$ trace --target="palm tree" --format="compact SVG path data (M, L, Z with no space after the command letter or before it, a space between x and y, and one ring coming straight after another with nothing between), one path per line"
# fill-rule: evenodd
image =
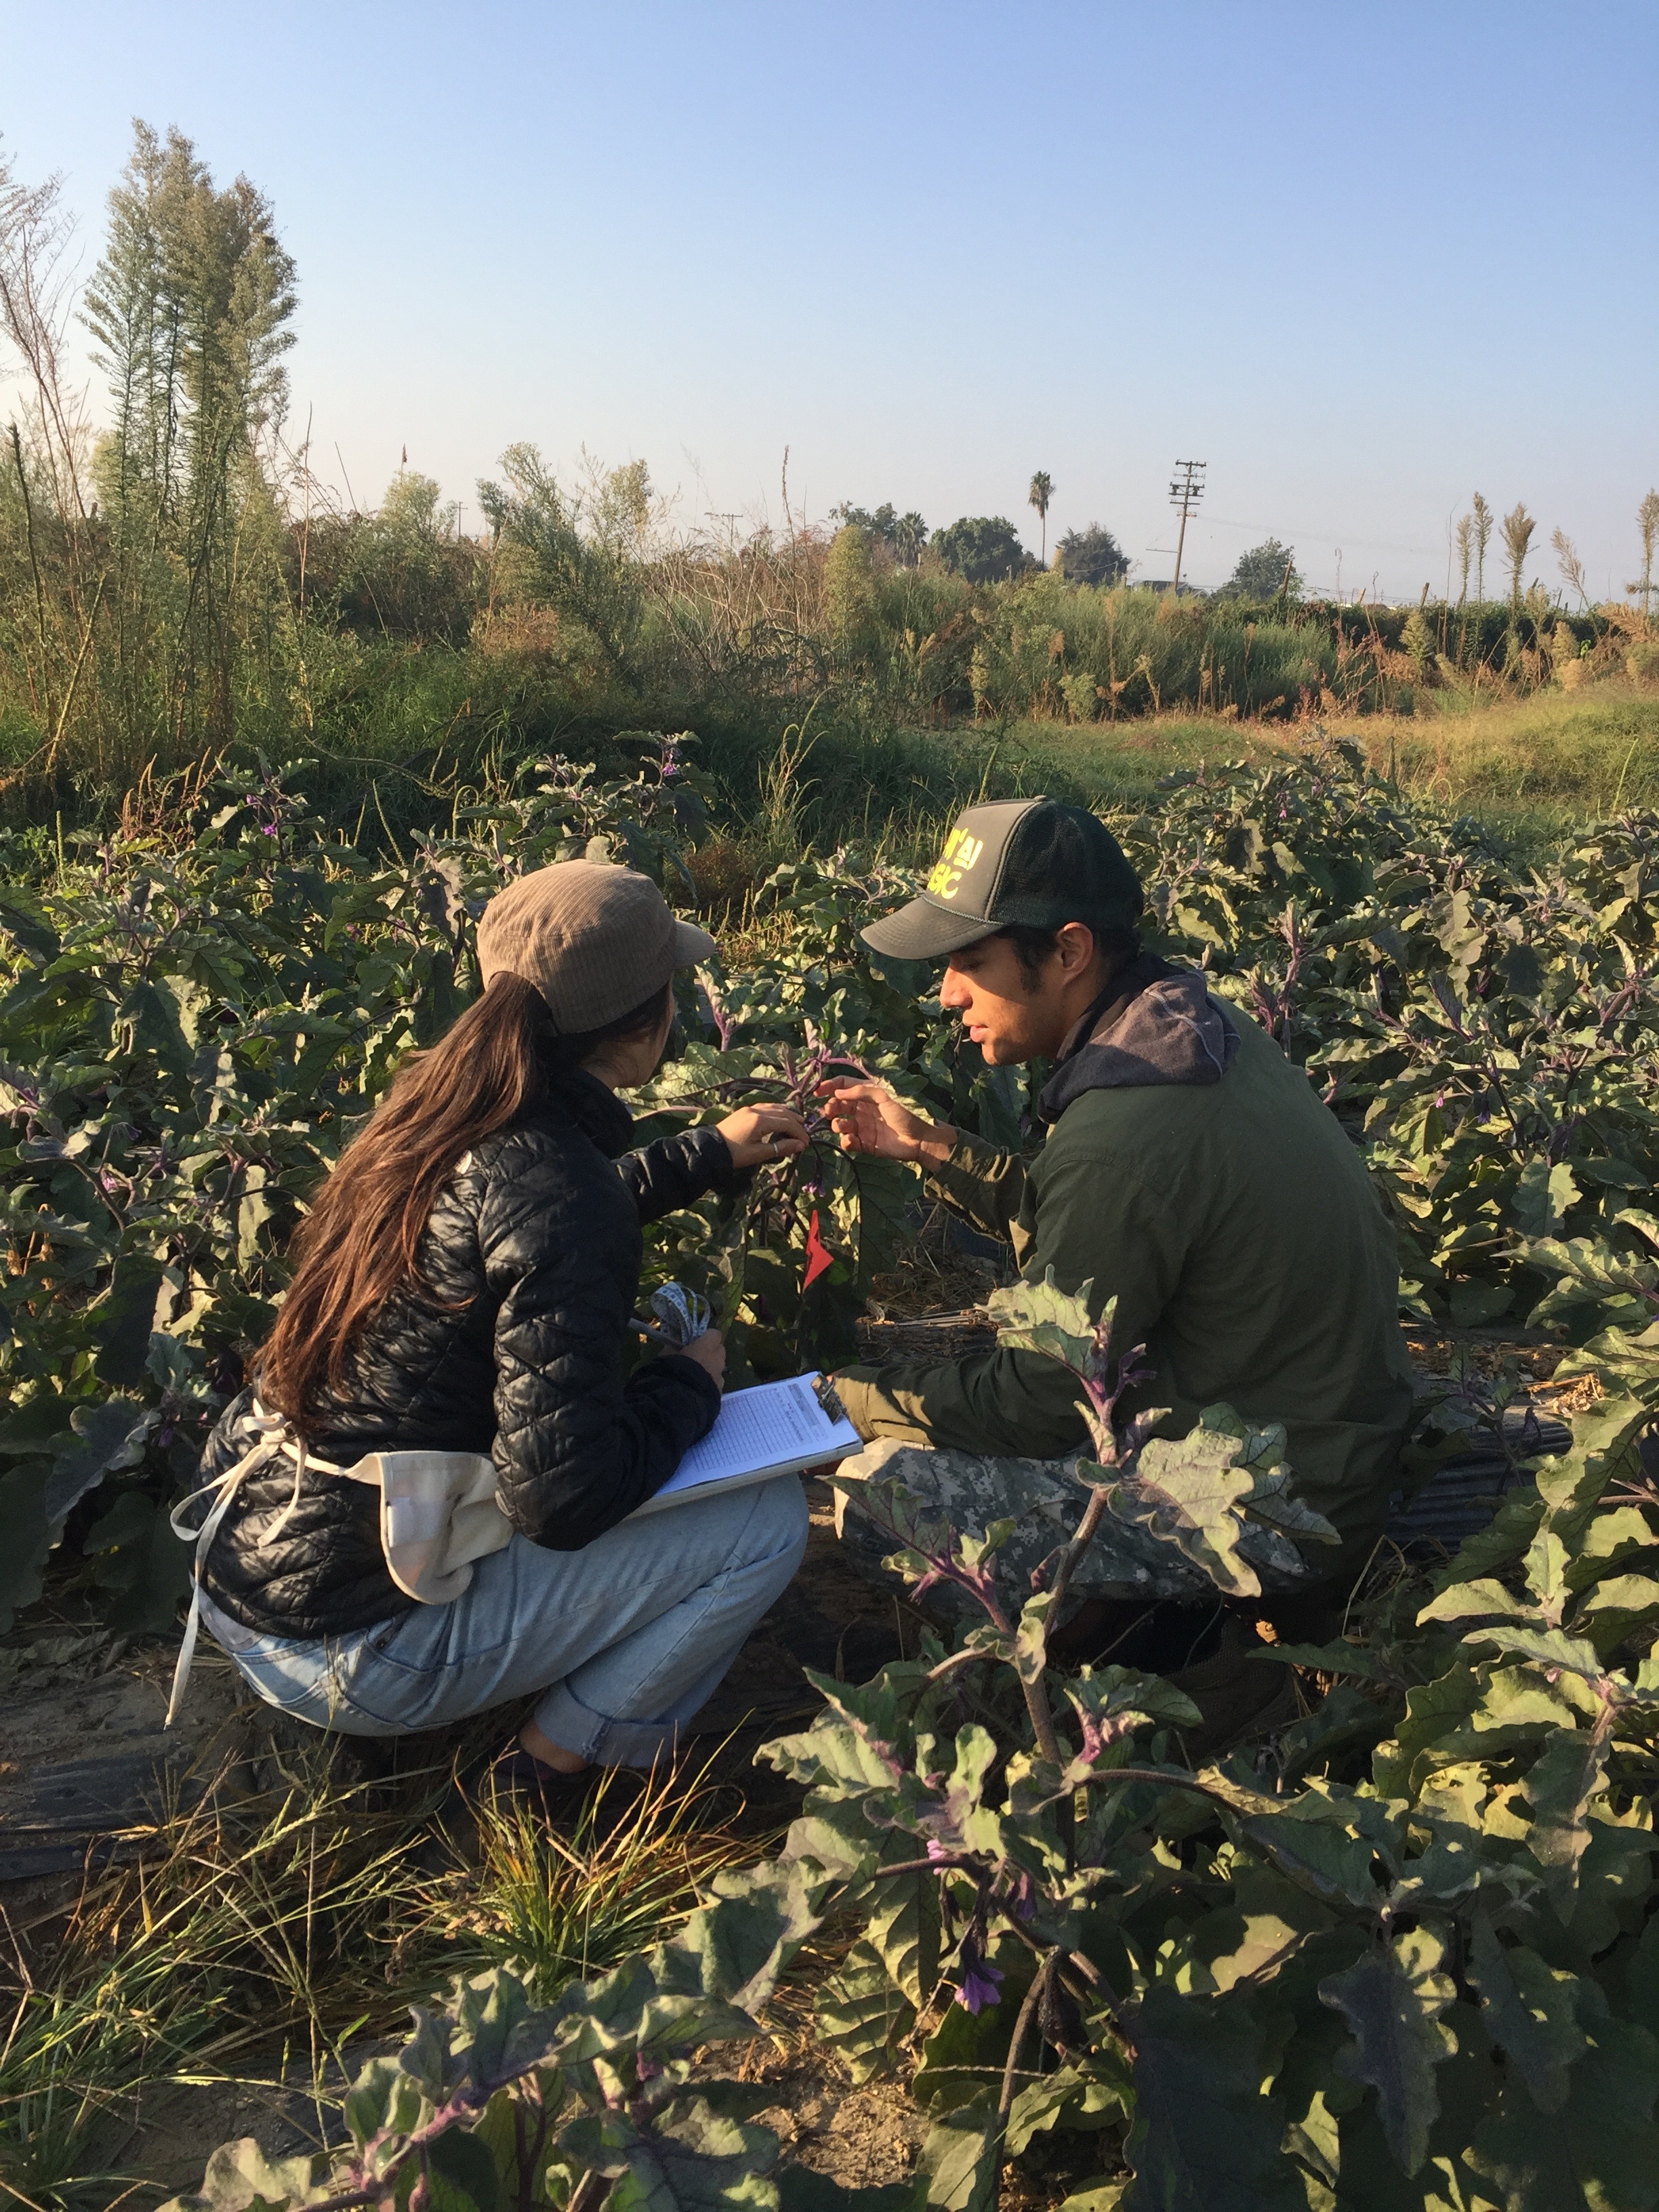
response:
M1038 512L1042 525L1042 563L1046 568L1046 518L1054 488L1051 477L1046 471L1039 471L1031 477L1027 502Z
M1659 490L1650 489L1638 507L1638 520L1643 552L1643 568L1639 584L1630 588L1640 592L1644 618L1650 612L1653 584L1653 569L1656 543L1659 541Z
M896 553L901 565L914 568L918 564L927 538L927 525L919 512L911 511L897 518L894 526L893 542Z

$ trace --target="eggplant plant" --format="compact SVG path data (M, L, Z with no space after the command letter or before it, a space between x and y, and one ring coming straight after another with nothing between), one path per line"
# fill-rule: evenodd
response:
M0 1102L7 1271L0 1287L0 1496L16 1538L0 1563L0 1620L36 1601L47 1569L94 1592L121 1634L168 1626L185 1580L165 1511L284 1291L284 1246L308 1194L409 1051L433 1039L478 988L472 929L486 899L521 869L590 853L647 869L683 904L696 893L696 849L719 799L690 737L635 732L617 743L634 765L618 775L556 755L451 797L421 835L359 842L372 817L327 819L308 801L303 763L228 767L109 832L0 836ZM1659 818L1634 813L1589 831L1551 866L1516 866L1480 828L1404 799L1347 747L1316 744L1298 757L1181 772L1143 813L1111 818L1149 886L1148 934L1275 1036L1351 1129L1398 1224L1410 1309L1460 1324L1528 1316L1577 1341L1652 1308L1653 1249L1638 1217L1659 1170L1650 1101L1659 1073L1654 979ZM824 1071L867 1069L930 1114L1009 1146L1035 1141L1027 1111L1042 1070L988 1069L932 996L928 971L872 957L859 927L915 888L915 876L875 848L850 845L777 866L756 890L752 958L686 988L681 1053L640 1100L642 1137L716 1115L740 1094L811 1101ZM738 1377L846 1358L871 1276L886 1266L921 1186L909 1170L847 1159L817 1126L808 1154L649 1232L647 1273L690 1282L721 1304Z
M681 1939L536 2013L510 1973L464 1985L396 2058L374 2060L344 2107L353 2142L341 2156L267 2167L250 2144L227 2146L173 2212L400 2205L491 2212L502 2206L834 2208L835 2185L780 2164L775 2136L745 2123L781 2094L690 2077L690 2051L745 2036L799 1943L822 1927L839 1933L840 1964L818 1976L815 2033L860 2081L900 2069L934 2118L915 2179L880 2192L880 2212L994 2212L1010 2165L1041 2138L1074 2137L1087 2179L1060 2212L1643 2212L1659 2198L1659 1935L1650 1787L1659 1753L1659 1488L1642 1454L1659 1389L1659 1348L1622 1340L1626 1382L1577 1421L1570 1453L1533 1456L1492 1527L1425 1583L1398 1577L1335 1643L1268 1655L1334 1686L1311 1714L1263 1746L1194 1768L1182 1747L1198 1715L1174 1683L1121 1666L1056 1668L1046 1630L1074 1564L1110 1512L1140 1516L1234 1595L1230 1534L1254 1508L1283 1528L1283 1489L1224 1408L1212 1409L1203 1467L1183 1461L1116 1407L1136 1361L1114 1362L1085 1304L1044 1285L1002 1296L1004 1339L1064 1361L1080 1383L1097 1457L1079 1468L1079 1520L1016 1619L1003 1606L992 1565L1011 1523L963 1537L888 1480L845 1484L848 1505L877 1519L918 1591L946 1578L978 1601L982 1620L856 1685L814 1675L823 1712L762 1753L805 1790L803 1808L775 1863L724 1878Z

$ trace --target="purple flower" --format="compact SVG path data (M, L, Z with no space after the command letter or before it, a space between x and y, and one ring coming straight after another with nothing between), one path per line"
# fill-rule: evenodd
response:
M263 824L261 828L261 835L269 837L274 837L277 833L275 824Z
M957 2001L975 2016L988 2006L994 2007L1000 2001L1002 1972L984 1960L963 1971L957 1992Z
M982 1921L977 1915L964 1935L957 1954L957 1970L960 1978L957 1999L975 2016L986 2006L995 2006L1000 2001L1003 1971L989 1964L984 1954L985 1931Z

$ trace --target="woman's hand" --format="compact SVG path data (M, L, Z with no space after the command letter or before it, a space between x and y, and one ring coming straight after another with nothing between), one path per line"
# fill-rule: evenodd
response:
M763 1105L741 1109L714 1126L730 1150L735 1167L741 1171L796 1156L805 1149L808 1140L805 1124L797 1113L781 1106Z
M708 1372L718 1386L723 1389L726 1355L721 1330L711 1327L678 1349L678 1355L691 1360Z
M930 1122L912 1112L888 1089L878 1083L838 1079L821 1085L818 1095L827 1100L825 1112L845 1152L933 1166L943 1164L958 1139L954 1127Z

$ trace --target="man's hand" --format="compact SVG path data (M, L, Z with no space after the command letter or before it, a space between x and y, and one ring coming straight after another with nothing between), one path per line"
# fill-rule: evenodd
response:
M825 1112L845 1152L933 1166L943 1164L958 1139L955 1127L927 1121L911 1111L887 1087L873 1082L836 1079L819 1086L818 1096L826 1101Z
M764 1105L741 1109L716 1125L717 1132L726 1141L736 1168L740 1171L792 1158L805 1150L808 1141L806 1126L799 1115L781 1106Z

